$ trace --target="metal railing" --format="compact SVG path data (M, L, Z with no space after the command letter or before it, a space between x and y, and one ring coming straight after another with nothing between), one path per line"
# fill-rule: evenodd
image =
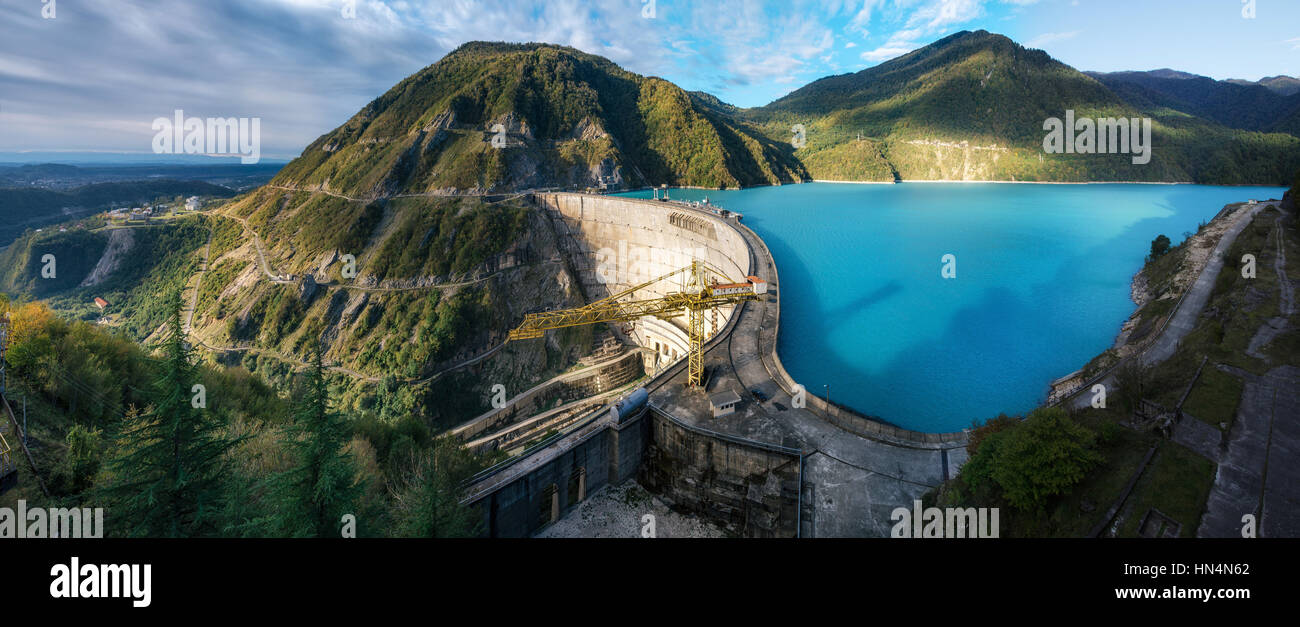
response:
M4 436L3 432L0 432L0 478L1 480L17 470L16 466L12 460L12 449Z

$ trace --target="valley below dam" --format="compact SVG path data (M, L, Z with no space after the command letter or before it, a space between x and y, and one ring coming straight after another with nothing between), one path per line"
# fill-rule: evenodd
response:
M763 238L779 267L784 288L778 349L790 376L812 393L904 429L928 433L955 432L1003 413L1021 415L1047 400L1050 382L1077 370L1113 344L1122 324L1135 309L1131 285L1157 235L1167 235L1175 246L1231 203L1282 197L1284 188L1148 184L1051 185L998 183L860 185L813 183L737 190L671 189L672 201L703 202L743 215L743 222ZM621 194L649 199L651 190ZM945 264L955 276L944 278Z

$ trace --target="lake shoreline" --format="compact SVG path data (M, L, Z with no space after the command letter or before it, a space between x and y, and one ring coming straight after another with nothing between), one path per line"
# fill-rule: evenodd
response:
M809 184L883 185L892 185L926 183L955 184L1011 184L1034 185L1110 185L1114 184L1137 185L1166 185L1171 186L1184 185L1217 187L1262 188L1285 187L1285 184L1274 184L1262 183L1258 184L1200 183L1189 181L1129 181L1119 180L1097 181L1026 181L1002 180L914 179L891 181L863 181L812 179L804 181L759 184L736 187L712 187L677 185L668 187L669 190L741 191L762 188ZM640 187L605 191L604 194L616 195L664 188L656 186L642 186ZM1279 199L1257 199L1262 201Z
M1196 232L1199 224L1217 230L1216 217L1247 199L1279 196L1280 191L1218 186L1157 187L1121 184L1090 188L924 185L876 188L828 185L749 191L682 190L671 197L687 203L704 199L741 214L771 247L777 262L791 254L799 281L786 280L784 304L794 308L781 318L782 359L793 376L829 386L838 404L902 428L929 433L946 432L1001 413L1023 414L1081 383L1082 376L1104 367L1161 326L1147 302L1163 295L1167 263L1158 278L1143 270L1145 253L1154 235ZM927 260L952 247L977 260L975 282L933 283ZM1061 209L1027 215L1003 208L1018 202ZM865 273L844 261L861 259L864 250L873 270ZM863 198L880 214L862 219ZM931 212L907 211L909 205L937 207ZM946 394L935 395L935 378L940 378ZM816 207L815 214L785 208Z
M1113 352L1116 362L1125 359L1146 349L1145 342L1152 338L1144 337L1135 342L1130 340L1132 333L1142 323L1144 306L1155 300L1167 298L1180 298L1195 282L1208 261L1208 255L1192 254L1183 259L1171 278L1178 290L1174 296L1169 293L1161 295L1152 294L1150 290L1150 259L1133 276L1130 287L1130 298L1135 305L1135 309L1121 326L1110 347L1070 374L1052 381L1049 385L1048 403L1052 403L1059 397L1069 395L1082 383L1084 369L1103 355ZM1246 202L1228 204L1212 219L1180 246L1186 246L1188 250L1211 250L1217 245L1241 208L1249 206ZM1176 309L1167 315L1174 315Z

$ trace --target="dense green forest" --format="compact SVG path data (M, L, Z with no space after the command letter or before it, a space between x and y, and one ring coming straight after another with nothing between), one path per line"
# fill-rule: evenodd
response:
M318 360L278 390L244 369L199 364L180 329L180 300L175 293L166 298L166 332L157 346L144 347L85 321L64 321L39 302L16 306L0 297L0 309L9 314L13 330L8 353L11 398L25 396L32 419L32 447L50 496L44 496L25 465L18 487L0 497L5 504L21 499L48 506L106 507L106 535L164 537L220 536L341 537L353 520L356 536L471 536L479 533L477 512L459 505L460 484L486 463L443 438L435 438L416 416L401 411L390 389L381 389L375 409L346 415L336 409L337 386Z
M1244 85L1226 81L1217 81L1208 77L1180 74L1172 76L1154 72L1123 72L1103 73L1087 72L1129 102L1143 109L1166 108L1194 115L1230 128L1264 132L1277 132L1300 136L1300 93L1281 93L1262 85Z
M206 226L213 218L197 215L183 218L169 224L128 229L131 243L129 254L122 255L115 269L91 285L83 284L96 267L109 245L111 231L70 230L63 232L52 230L26 234L0 253L0 291L45 300L62 314L86 320L97 320L102 314L93 302L97 296L113 304L113 311L125 313L118 319L124 331L137 340L143 340L161 325L165 318L163 296L182 287L199 268L200 260L193 254L205 244L208 233ZM46 276L47 261L53 261L52 276Z

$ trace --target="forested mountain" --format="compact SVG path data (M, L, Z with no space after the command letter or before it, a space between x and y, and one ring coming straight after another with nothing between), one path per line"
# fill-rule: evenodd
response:
M527 188L625 186L656 184L726 187L797 181L805 175L786 143L770 140L665 80L628 73L605 59L565 47L540 44L524 44L468 43L434 64L404 80L339 127L315 141L274 179L272 185L320 188L348 196L373 198L403 193L505 191Z
M734 187L818 179L853 180L1114 180L1279 183L1300 165L1300 95L1287 96L1262 85L1238 85L1174 71L1088 75L1000 35L981 31L957 33L910 53L859 72L819 79L762 108L739 109L703 92L686 92L665 80L628 73L610 61L569 48L543 44L469 43L398 84L339 127L314 142L271 183L292 189L317 189L361 199L436 192L484 192L553 187L624 188L662 184L713 187ZM1122 155L1043 154L1044 120L1064 117L1067 108L1080 117L1153 117L1153 160L1135 165ZM795 124L806 129L801 142L794 137Z
M1171 75L1166 71L1140 72L1088 73L1140 108L1148 106L1165 107L1210 120L1231 128L1265 132L1280 132L1300 136L1300 116L1300 94L1288 95L1259 84L1242 84L1183 73Z
M1254 82L1238 79L1228 79L1226 82L1244 85L1261 85L1282 95L1287 96L1300 93L1300 79L1294 77L1282 75L1267 77Z
M1223 86L1257 95L1272 106L1268 114L1237 129L1177 106L1171 98L1127 81L1101 81L1055 60L1041 50L1026 49L1004 36L979 31L957 33L930 45L859 72L820 79L764 107L737 113L776 137L789 137L793 124L805 125L807 145L795 153L815 178L856 180L925 179L1083 181L1095 180L1190 181L1213 183L1276 183L1285 181L1300 163L1300 139L1291 135L1261 131L1290 127L1290 122L1277 120L1279 96L1262 87ZM1043 154L1044 120L1064 117L1067 108L1080 117L1153 117L1153 159L1146 165L1133 164L1123 155ZM1163 71L1148 80L1167 82L1195 80ZM1202 113L1215 109L1205 102Z

